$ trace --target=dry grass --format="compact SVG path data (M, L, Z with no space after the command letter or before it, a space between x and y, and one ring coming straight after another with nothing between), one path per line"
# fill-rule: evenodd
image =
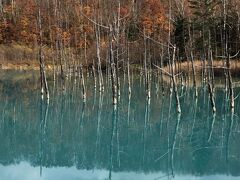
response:
M37 50L34 48L28 47L20 44L14 43L6 45L0 45L0 60L1 62L6 61L14 62L19 61L29 61L33 60L36 61Z
M182 73L186 75L191 75L192 73L192 66L191 62L183 62L179 64L178 63L175 70L175 73ZM225 67L223 61L219 60L214 60L213 63L213 69L215 77L220 77L224 76L224 69L226 69L226 65ZM233 77L239 77L240 75L240 60L231 60L231 73ZM206 61L205 67L204 64L202 61L196 60L194 63L196 74L197 76L201 76L202 72L204 69L204 67L210 68ZM169 70L169 66L165 66L163 70L167 71Z
M39 65L37 57L39 51L35 48L16 43L12 43L7 45L0 44L0 69L9 70L9 69L22 70L39 70ZM50 54L51 54L50 50L47 48L44 49L45 58L47 62L51 62ZM47 70L48 69L52 69L52 65L46 65ZM48 63L46 64L50 64L52 63Z
M183 78L184 79L178 78L177 77L177 82L180 84L184 84L186 85L193 86L193 80L192 75L193 75L191 62L184 62L179 64L178 64L176 69L174 73L176 74L181 73ZM226 69L223 63L223 61L217 60L216 59L213 63L213 67L215 79L215 87L222 88L224 87L224 79L225 81L224 74L224 69ZM240 60L232 60L231 63L231 73L233 78L234 86L235 87L239 87L240 85L239 79L240 75ZM202 61L196 60L194 62L196 73L196 85L197 87L202 86L202 80L206 77L202 78L202 73L204 65L203 65ZM169 77L170 76L164 76L164 81L170 83L171 81ZM169 66L165 66L164 69L165 71L169 72ZM206 67L210 67L207 65L206 63ZM177 76L180 77L182 76Z

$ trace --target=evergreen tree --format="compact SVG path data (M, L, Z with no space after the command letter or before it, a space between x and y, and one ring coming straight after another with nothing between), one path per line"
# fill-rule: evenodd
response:
M214 42L212 40L213 31L216 23L216 11L217 7L219 4L219 0L189 0L190 6L191 9L193 13L192 26L194 30L196 33L195 42L195 46L199 52L200 51L202 50L204 51L211 46L210 42Z
M187 43L189 39L188 30L188 23L187 19L180 15L178 16L177 16L174 24L175 28L174 33L174 40L176 45L178 49L178 53L180 60L186 60L186 56L185 49Z

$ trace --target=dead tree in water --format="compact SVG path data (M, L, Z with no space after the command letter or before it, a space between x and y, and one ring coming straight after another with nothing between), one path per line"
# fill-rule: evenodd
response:
M209 81L208 86L208 87L210 99L211 104L213 113L217 112L216 111L215 99L214 90L212 85Z
M227 73L228 83L228 87L230 99L230 107L233 111L234 107L234 101L235 97L234 99L233 83L231 73L231 68L230 59L230 55L228 54L226 65L227 65Z
M234 112L232 108L230 116L230 122L227 123L229 123L227 128L226 137L226 143L225 141L226 145L225 143L226 151L226 160L228 163L229 159L229 153L230 149L229 151L231 137L233 132L234 118Z
M103 77L102 70L101 62L100 49L100 28L98 24L95 24L95 28L96 44L96 49L98 64L97 62L98 68L99 84L99 90L100 92L104 91Z
M145 84L146 94L148 99L152 98L151 97L150 82L150 76L149 69L147 61L147 39L145 34L145 30L144 32L144 72Z
M177 112L180 113L181 113L181 110L179 98L177 85L176 80L176 75L174 75L174 69L175 69L177 68L174 68L175 62L176 47L174 45L173 49L173 53L172 62L170 65L171 69L171 74L172 72L171 76L173 85L173 88L175 96L177 107Z
M191 36L193 36L191 30L190 26L188 26L188 31L189 35L187 36L189 36L190 50L190 57L192 69L193 74L192 72L193 78L193 85L195 88L195 94L196 98L198 96L196 84L196 73L194 61L193 45L193 38L195 38Z
M171 164L170 162L171 166L171 173L174 178L174 168L175 170L174 165L174 157L177 138L179 130L179 127L181 119L181 115L180 112L177 116L177 120L174 131L173 136L173 138L171 148L170 150L171 154L170 152L171 156Z
M116 69L116 74L117 90L117 94L120 99L120 87L119 70L119 65L120 49L120 32L121 34L120 25L120 14L121 4L120 0L118 0L117 3L117 12L114 16L114 27L115 35L114 33L116 44L116 67L115 65Z
M97 86L96 72L95 67L94 61L93 60L92 70L94 81L94 90L96 90Z
M115 139L117 135L118 127L118 108L117 106L113 106L112 115L112 126L110 139L109 148L110 146L109 153L109 179L113 179L111 178L112 176L113 165L114 151L114 144L115 146L114 142L116 141Z
M175 67L174 66L175 62L175 58L176 48L177 47L173 46L173 53L172 62L170 62L170 69L171 73L170 73L166 71L160 67L156 65L153 65L156 67L163 72L163 73L171 78L172 86L173 84L173 89L175 96L177 108L177 112L180 113L181 113L181 108L178 92L177 84L176 80L176 76L180 75L179 74L175 74L174 71Z
M231 73L231 68L230 59L236 56L230 57L229 36L229 32L227 31L227 27L228 23L227 20L228 12L227 7L229 3L228 0L224 0L223 2L222 0L223 12L223 17L224 21L223 28L223 43L222 41L223 47L223 56L225 60L225 62L227 69L225 72L226 84L226 89L228 90L230 98L230 106L233 111L234 108L234 96L233 85ZM238 55L238 54L239 53L235 54Z
M216 112L215 97L214 79L213 70L213 64L212 51L210 50L211 48L209 47L209 63L210 61L209 65L210 63L209 67L211 68L208 68L208 85L210 100L212 108L213 113L215 113Z
M128 44L127 51L127 69L128 83L128 92L130 97L131 95L131 90L132 92L131 87L131 81L130 77L131 79L130 74L130 64L129 60L130 62L129 57L129 46Z
M38 11L37 19L39 35L39 47L38 56L40 68L40 77L41 85L41 89L42 99L43 97L44 91L47 99L49 99L49 93L47 81L45 69L45 63L43 51L43 34L42 25L41 8L41 3L37 1Z
M116 68L116 64L114 59L113 44L113 28L110 24L109 31L109 45L110 55L109 59L110 67L111 77L112 91L113 103L114 105L117 104L117 79Z
M80 68L80 75L82 90L82 94L83 102L87 101L86 100L86 91L84 77L82 65L81 63Z

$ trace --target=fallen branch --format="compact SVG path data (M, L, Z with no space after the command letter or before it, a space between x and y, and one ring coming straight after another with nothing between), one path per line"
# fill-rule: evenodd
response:
M172 74L171 74L162 68L154 64L153 65L164 73L166 73L164 74L169 76L169 77L173 77L174 75L174 77L178 76L182 74L182 72L181 72L177 74L175 74L172 76Z

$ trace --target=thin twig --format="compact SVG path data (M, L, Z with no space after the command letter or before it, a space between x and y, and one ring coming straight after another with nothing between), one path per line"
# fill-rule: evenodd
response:
M172 77L175 76L173 77L181 75L183 73L181 72L177 74L175 74L172 76L172 74L171 74L162 68L154 64L153 65L163 72L163 74L164 72L166 76L167 75L171 77Z
M94 24L98 26L102 27L106 29L111 29L109 27L98 23L92 19L88 17L87 18L87 14L86 16L83 12L80 12L80 14Z

